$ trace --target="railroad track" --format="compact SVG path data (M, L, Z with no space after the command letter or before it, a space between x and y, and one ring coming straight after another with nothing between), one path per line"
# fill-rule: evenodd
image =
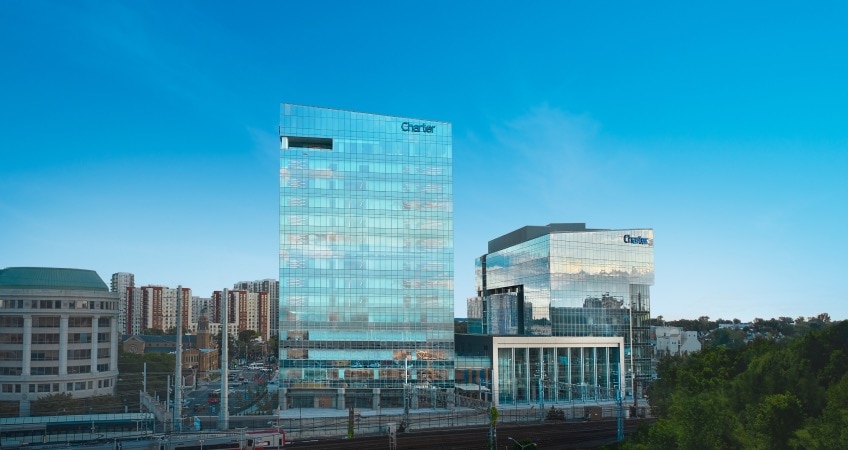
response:
M536 443L539 449L587 449L614 442L617 436L617 420L603 420L588 422L546 422L542 424L525 424L521 425L503 424L497 427L497 449L511 449L513 444L508 438ZM485 449L489 447L488 427L464 427L397 433L397 450ZM326 448L345 448L367 450L387 450L390 444L388 436L365 436L352 439L317 439L290 443L287 448L321 449ZM633 433L641 422L650 420L633 419L625 421L625 435Z

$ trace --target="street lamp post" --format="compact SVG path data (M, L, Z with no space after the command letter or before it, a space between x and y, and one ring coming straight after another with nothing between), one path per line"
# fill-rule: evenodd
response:
M406 356L405 361L405 378L403 394L404 402L403 404L404 408L402 423L402 431L407 431L409 424L409 409L410 405L409 390L409 369L408 365L409 361L409 356Z
M538 391L540 402L540 420L544 420L545 416L544 393L543 385L544 373L544 349L540 349L540 373L538 385Z
M276 426L278 433L280 430L280 406L278 405L279 406L275 409L276 421Z

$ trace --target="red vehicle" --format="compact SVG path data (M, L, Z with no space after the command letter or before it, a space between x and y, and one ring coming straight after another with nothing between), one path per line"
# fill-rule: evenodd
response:
M218 404L220 401L221 390L217 388L217 390L210 391L208 394L207 402L210 404Z

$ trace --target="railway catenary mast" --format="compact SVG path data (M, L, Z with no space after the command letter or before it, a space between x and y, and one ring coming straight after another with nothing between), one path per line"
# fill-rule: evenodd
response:
M228 374L228 324L229 320L228 313L228 291L225 287L222 292L221 307L222 311L221 316L222 325L221 338L221 375L220 379L221 385L221 391L219 419L219 430L224 431L229 430L228 393L229 387L227 381L229 377Z
M177 289L176 308L176 357L174 379L174 402L172 424L173 431L182 431L182 332L182 287L180 284Z

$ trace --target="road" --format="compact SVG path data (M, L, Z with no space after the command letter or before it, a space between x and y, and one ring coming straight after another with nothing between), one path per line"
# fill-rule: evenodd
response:
M244 382L232 381L228 381L232 385L229 389L230 399L229 403L231 414L235 414L236 409L236 405L245 402L244 397L247 393L258 390L259 386L266 387L269 374L258 370L236 369L229 372L237 377L244 376ZM186 401L183 410L186 415L196 415L200 414L207 415L212 414L210 406L208 402L208 393L214 390L221 389L221 380L210 382L199 382L196 390L186 389L183 397ZM250 397L247 401L252 404L258 399Z

